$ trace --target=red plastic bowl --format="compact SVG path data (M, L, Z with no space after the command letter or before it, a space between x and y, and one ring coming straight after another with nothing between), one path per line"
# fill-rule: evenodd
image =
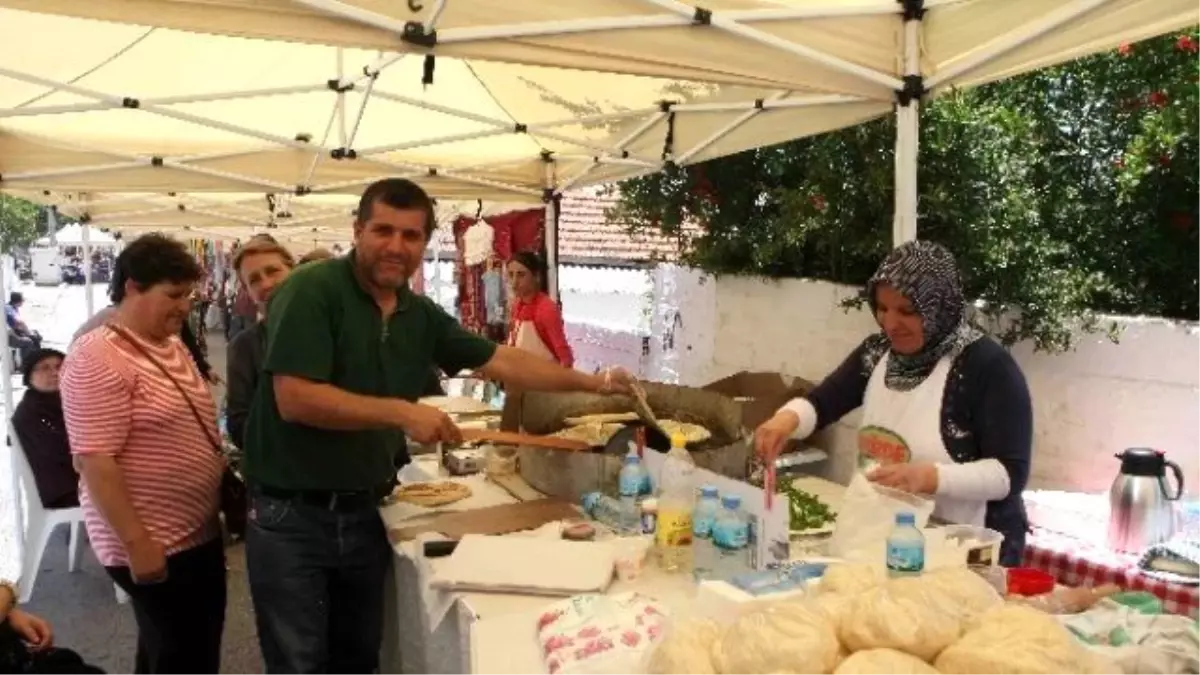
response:
M1050 575L1042 571L1030 568L1012 568L1007 571L1007 590L1009 594L1025 596L1033 596L1045 594L1055 590L1055 579Z

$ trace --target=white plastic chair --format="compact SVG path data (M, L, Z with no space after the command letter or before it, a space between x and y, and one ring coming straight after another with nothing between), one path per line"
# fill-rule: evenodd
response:
M70 532L68 570L73 573L77 568L79 561L79 544L84 520L81 508L47 509L42 505L33 474L23 448L10 424L9 433L17 463L22 494L17 499L18 507L25 505L25 549L19 586L20 594L19 603L26 603L30 599L39 569L41 560L52 533L60 524L70 523ZM127 603L130 597L114 582L115 596L119 604Z
M79 545L84 517L80 507L49 509L44 507L38 494L35 479L23 448L10 426L10 437L18 471L22 495L18 495L18 503L25 504L25 544L20 583L20 603L26 603L30 599L45 549L53 532L60 525L70 523L70 530L68 570L73 572L77 569L79 560Z

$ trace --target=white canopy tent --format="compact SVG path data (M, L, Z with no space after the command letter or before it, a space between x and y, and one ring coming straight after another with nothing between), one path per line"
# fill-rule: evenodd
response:
M574 186L610 182L840 128L897 111L895 240L916 237L918 106L922 98L955 87L975 86L1196 24L1195 0L713 0L698 7L673 0L407 0L0 0L0 187L56 203L77 202L82 214L129 228L196 227L280 227L280 220L310 218L310 235L345 205L322 210L316 196L355 194L379 176L409 175L443 199L546 200L549 223L554 221L552 196ZM150 206L141 213L108 211L114 198ZM263 210L241 207L273 195ZM552 255L556 233L551 226L546 239Z

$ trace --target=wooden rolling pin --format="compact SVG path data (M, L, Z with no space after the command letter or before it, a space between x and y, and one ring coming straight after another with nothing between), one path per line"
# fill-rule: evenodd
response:
M485 429L476 429L462 428L461 433L464 441L485 442L507 445L521 445L573 452L592 450L589 444L581 441L551 436L542 436L522 433Z

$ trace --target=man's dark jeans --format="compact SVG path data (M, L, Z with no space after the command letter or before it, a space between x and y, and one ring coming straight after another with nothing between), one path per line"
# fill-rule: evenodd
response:
M323 509L309 504L252 493L246 542L248 574L262 652L269 673L376 673L381 649L385 580L393 554L378 510L372 507L347 512Z

